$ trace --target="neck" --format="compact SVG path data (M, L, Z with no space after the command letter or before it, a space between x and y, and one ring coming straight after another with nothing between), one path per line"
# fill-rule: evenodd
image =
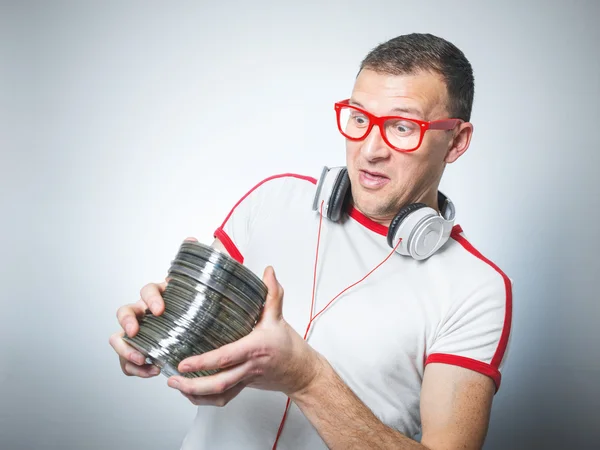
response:
M401 202L401 207L391 214L377 215L367 214L352 202L352 206L358 210L363 215L373 221L386 227L389 227L394 218L403 206L414 203L423 203L437 212L440 213L438 201L438 193L437 188L424 193L423 195L418 195Z

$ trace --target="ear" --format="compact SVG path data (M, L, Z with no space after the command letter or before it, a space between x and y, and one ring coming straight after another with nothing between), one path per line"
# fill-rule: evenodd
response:
M473 132L473 124L469 122L464 122L459 125L458 130L454 132L454 138L451 140L450 145L445 158L445 162L449 164L455 162L469 147Z

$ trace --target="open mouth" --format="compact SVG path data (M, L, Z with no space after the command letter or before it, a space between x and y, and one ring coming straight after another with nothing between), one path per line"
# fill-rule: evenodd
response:
M383 174L377 172L373 172L362 170L360 170L359 175L359 179L362 186L368 188L377 188L386 184L391 180Z

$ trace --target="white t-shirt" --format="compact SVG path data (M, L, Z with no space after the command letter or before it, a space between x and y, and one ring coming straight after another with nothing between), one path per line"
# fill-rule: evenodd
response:
M420 431L419 399L424 369L428 362L439 362L462 366L490 376L500 386L500 371L506 354L511 324L512 282L501 270L477 251L466 239L460 226L456 225L446 245L426 261L420 261L395 253L366 279L340 296L313 324L307 342L325 357L345 382L381 421L413 439ZM316 178L284 173L264 180L242 197L215 233L231 255L261 277L266 266L272 265L284 290L283 313L285 320L303 337L309 320L320 214L312 210ZM182 450L203 449L272 449L288 398L282 393L246 388L225 407L201 406L182 446ZM318 257L315 312L319 311L341 291L362 278L392 252L386 241L387 228L374 222L351 207L342 223L334 223L323 217ZM317 449L326 447L317 431L292 402L277 449Z

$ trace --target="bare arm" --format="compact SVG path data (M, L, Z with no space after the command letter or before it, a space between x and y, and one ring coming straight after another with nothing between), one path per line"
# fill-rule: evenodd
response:
M484 375L459 367L441 364L431 364L426 367L422 388L421 397L422 438L420 444L384 424L372 413L340 378L328 363L324 362L323 368L312 384L302 391L292 395L292 399L317 430L330 449L362 449L366 447L370 449L481 449L487 432L491 404L495 389L493 381Z

